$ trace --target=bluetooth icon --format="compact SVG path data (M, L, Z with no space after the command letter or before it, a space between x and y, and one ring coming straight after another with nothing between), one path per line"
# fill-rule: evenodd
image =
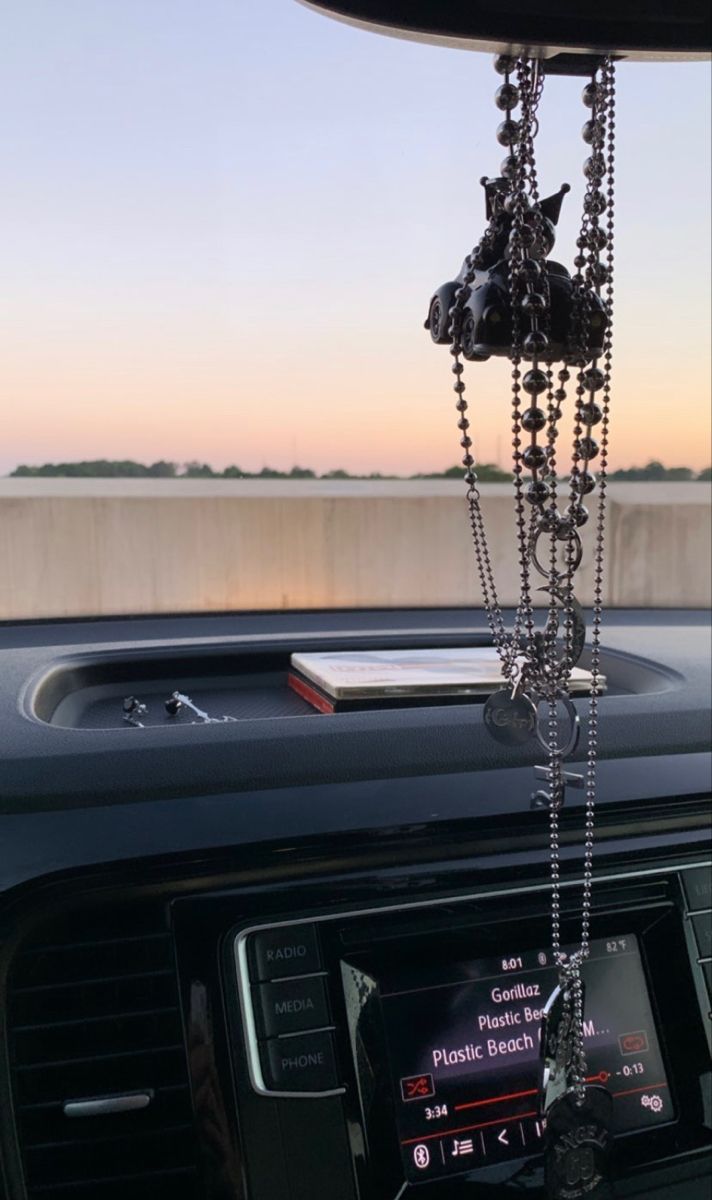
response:
M423 1144L418 1144L413 1151L413 1157L416 1167L421 1170L425 1169L429 1166L430 1160L430 1153L427 1146Z

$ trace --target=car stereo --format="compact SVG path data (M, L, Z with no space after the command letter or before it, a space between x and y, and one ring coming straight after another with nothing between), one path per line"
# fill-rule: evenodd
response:
M458 963L436 970L425 964L383 972L379 985L398 1135L405 1177L413 1182L453 1174L496 1162L516 1159L539 1148L543 1129L538 1109L539 1047L542 1007L558 981L547 951L532 950ZM595 940L583 971L586 994L585 1044L590 1082L604 1084L614 1096L614 1133L626 1133L669 1122L675 1116L636 937L631 933Z
M398 902L377 909L307 912L262 925L242 924L228 941L233 977L236 965L240 1010L235 1015L237 1067L247 1066L248 1087L238 1078L238 1100L249 1119L263 1119L264 1104L275 1104L275 1119L299 1129L300 1162L319 1161L325 1150L321 1133L328 1119L334 1132L342 1124L348 1170L358 1194L377 1200L427 1195L429 1200L495 1196L539 1186L542 1176L542 1126L538 1098L541 1011L556 984L557 974L549 947L548 891L542 887ZM686 872L652 871L598 880L591 926L591 954L582 971L586 990L585 1035L589 1082L604 1084L613 1095L616 1173L622 1180L660 1163L683 1163L712 1147L709 1036L712 878L706 868ZM562 887L563 947L576 936L576 883Z

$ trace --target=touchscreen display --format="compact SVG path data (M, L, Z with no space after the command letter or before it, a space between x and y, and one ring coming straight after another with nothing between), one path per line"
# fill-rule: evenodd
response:
M541 1147L542 1130L537 1111L541 1011L558 980L550 951L528 951L503 957L435 966L409 967L380 978L380 986L402 1157L407 1180L419 1182L537 1153ZM629 1132L668 1122L674 1115L635 934L592 941L590 957L582 968L586 989L585 1038L589 1081L604 1083L614 1096L614 1132Z

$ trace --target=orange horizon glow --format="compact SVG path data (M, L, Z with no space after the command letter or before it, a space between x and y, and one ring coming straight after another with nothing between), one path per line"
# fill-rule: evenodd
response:
M151 342L139 356L134 340L130 355L115 346L94 345L91 357L46 345L42 360L5 362L4 379L16 402L2 420L5 472L18 465L100 458L207 462L218 470L232 464L253 472L267 466L286 471L296 464L322 472L339 467L362 475L374 471L404 475L443 469L459 461L459 437L446 348L432 346L419 328L399 331L397 354L380 354L342 377L336 396L325 381L339 376L339 356L306 346L297 367L298 346L282 362L266 344L254 356L274 360L271 381L217 344L205 352ZM702 371L639 365L619 352L612 397L610 468L641 466L653 459L699 471L712 463L707 382ZM510 460L509 375L505 360L470 365L466 375L478 461L507 466ZM572 434L567 426L560 443Z

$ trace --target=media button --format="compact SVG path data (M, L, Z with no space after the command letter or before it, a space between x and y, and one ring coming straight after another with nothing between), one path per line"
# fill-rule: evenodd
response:
M267 1087L272 1090L291 1092L315 1092L328 1091L339 1086L332 1034L328 1030L274 1039L262 1044L262 1065Z
M320 1028L330 1023L329 1012L325 982L322 977L313 976L270 983L263 983L253 988L254 1011L260 1035L265 1037Z
M268 980L314 973L321 969L321 959L316 930L313 925L304 924L277 928L252 935L249 944L249 953L251 977L256 980Z

